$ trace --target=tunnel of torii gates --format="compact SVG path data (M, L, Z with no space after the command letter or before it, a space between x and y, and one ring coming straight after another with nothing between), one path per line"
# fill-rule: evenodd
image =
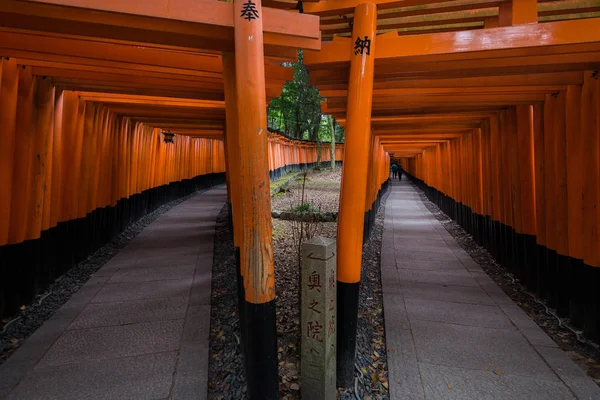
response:
M600 334L600 175L600 81L600 19L596 19L600 7L587 1L511 0L476 1L402 0L241 1L191 0L103 1L97 0L2 0L0 8L0 306L4 315L13 314L58 276L144 214L169 201L227 180L238 266L242 341L250 399L278 398L274 276L269 180L290 169L309 166L317 157L316 144L290 140L267 130L266 104L293 75L280 63L295 60L297 49L303 49L311 81L327 100L323 108L345 126L345 143L335 151L336 160L344 160L337 242L337 357L337 384L347 386L353 374L362 245L388 181L390 157L398 161L433 201L471 233L514 275L595 339Z

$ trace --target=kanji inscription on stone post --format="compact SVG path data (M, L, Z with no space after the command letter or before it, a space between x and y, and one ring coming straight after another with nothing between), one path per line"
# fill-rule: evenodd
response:
M320 237L316 237L303 244L302 253L302 340L301 344L302 352L301 366L302 376L302 398L332 400L336 399L336 351L335 347L336 339L336 245L334 240Z

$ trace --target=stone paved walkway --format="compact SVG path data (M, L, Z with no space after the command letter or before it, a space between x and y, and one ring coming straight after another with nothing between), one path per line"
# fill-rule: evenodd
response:
M91 278L50 320L43 324L0 369L0 399L46 400L119 399L206 399L207 390L208 352L213 244L215 220L226 199L226 188L221 186L195 196L168 211L145 229Z
M419 197L419 190L404 180L394 182L387 200L382 248L382 281L388 355L389 380L391 399L475 399L600 399L600 389L494 282L460 246L427 209Z

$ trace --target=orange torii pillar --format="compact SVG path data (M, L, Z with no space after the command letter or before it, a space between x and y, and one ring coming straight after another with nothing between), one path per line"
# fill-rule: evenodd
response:
M239 262L244 292L242 333L245 337L245 363L249 399L275 399L279 397L275 300L275 284L270 203L270 186L268 156L268 139L264 63L262 11L261 1L234 0L235 55L235 69L238 119L237 132L239 147L239 192L243 225Z
M229 206L229 225L233 235L233 240L237 270L238 300L239 317L242 322L246 320L245 313L245 297L242 273L240 266L240 251L242 244L244 230L240 186L241 177L240 162L240 146L238 132L238 125L236 73L236 59L234 53L223 52L222 58L224 81L224 90L226 110L225 135L226 155L227 164L226 169ZM241 342L245 365L247 368L246 340L247 334L242 331ZM241 329L245 328L245 324L241 323Z
M370 127L374 69L377 6L372 3L362 3L355 8L354 18L352 52L349 81L345 148L337 238L337 302L338 329L337 336L337 386L347 387L352 381L355 359L357 318L358 314L358 301L362 255L364 217L367 188L368 164L371 140Z

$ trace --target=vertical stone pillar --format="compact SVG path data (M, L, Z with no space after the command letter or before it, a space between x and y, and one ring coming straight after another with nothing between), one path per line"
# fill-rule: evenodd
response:
M302 275L301 344L302 398L307 399L315 399L332 400L336 399L336 374L335 370L336 350L335 346L336 338L336 257L335 240L319 237L315 237L303 244L302 253Z
M244 292L242 331L245 336L246 371L249 399L279 399L277 359L277 344L275 314L275 282L272 237L269 168L268 159L265 74L264 69L263 12L260 0L235 0L233 9L234 27L236 91L237 99L237 130L240 154L238 159L240 172L239 191L243 228L240 252L240 266Z
M358 311L358 297L361 271L364 216L367 188L368 161L371 141L370 128L373 86L377 8L374 3L362 3L355 8L348 96L346 132L338 229L337 255L338 305L337 366L337 385L344 387L352 383L356 346L356 330Z

